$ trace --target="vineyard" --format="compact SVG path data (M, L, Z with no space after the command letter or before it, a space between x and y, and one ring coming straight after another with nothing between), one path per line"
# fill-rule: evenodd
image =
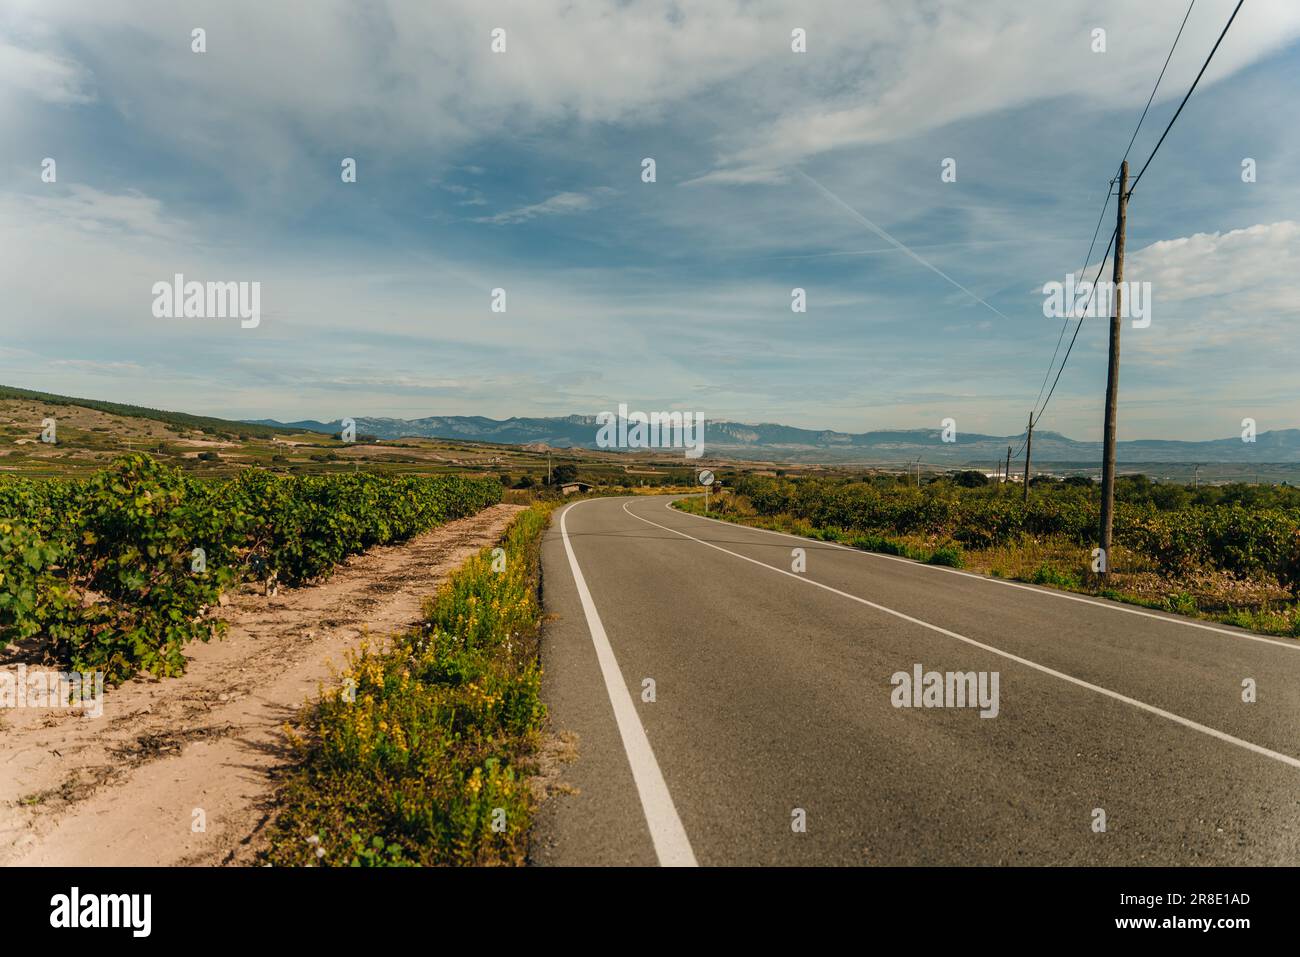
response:
M1076 546L1092 548L1096 543L1100 503L1096 489L1076 485L1037 486L1027 503L1018 490L962 488L950 482L936 482L920 489L904 485L808 480L793 482L746 477L736 487L759 515L787 514L817 527L901 535L917 535L975 550L1016 544L1026 538L1062 538ZM1203 567L1244 576L1268 575L1294 591L1300 584L1300 503L1263 507L1237 502L1168 508L1152 498L1133 494L1117 501L1114 534L1117 547L1144 557L1166 572L1181 574Z
M77 671L102 671L109 682L120 682L141 670L167 677L184 671L184 644L220 635L225 627L217 613L222 592L246 580L297 586L328 575L344 558L377 545L400 542L441 523L476 512L501 500L500 481L456 476L384 477L367 474L287 477L251 468L228 480L205 482L139 454L124 457L87 480L22 480L0 483L0 644L41 636L47 656Z

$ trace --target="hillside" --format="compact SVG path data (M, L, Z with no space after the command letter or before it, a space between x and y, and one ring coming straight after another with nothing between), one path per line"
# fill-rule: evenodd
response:
M128 418L152 420L169 426L176 430L195 430L208 434L219 433L242 434L265 438L289 434L295 430L270 425L246 423L206 416L160 410L126 404L72 397L8 386L0 385L0 400L27 400L49 406L73 406Z
M601 484L654 484L690 481L690 471L680 459L656 465L653 455L629 457L577 449L553 449L545 444L523 447L506 444L437 438L343 442L333 437L339 427L316 422L276 425L243 422L0 386L0 476L56 477L84 475L103 468L122 453L145 452L163 462L190 470L200 477L219 476L254 466L285 473L324 473L359 470L371 472L427 474L453 472L496 475L508 485L541 483L550 468L568 465L581 469L584 480ZM43 422L53 419L56 442L42 442Z
M515 463L502 449L436 441L398 444L365 443L345 444L317 431L244 423L217 418L0 386L0 474L43 476L78 475L101 469L122 453L145 452L160 460L205 475L218 475L252 466L287 472L325 472L360 469L384 472L484 471ZM546 468L545 457L531 456L519 468L530 466L538 474ZM41 440L45 421L54 420L54 443Z

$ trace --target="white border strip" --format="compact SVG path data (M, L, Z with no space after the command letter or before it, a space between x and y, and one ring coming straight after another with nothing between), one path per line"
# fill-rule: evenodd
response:
M1263 747L1133 698L1077 678L1035 662L840 590L787 570L778 568L644 518L629 511L626 502L622 508L628 515L641 521L724 553L859 603L913 624L968 644L1006 659L1075 685L1092 691L1220 740L1299 769L1300 759Z
M697 866L697 861L618 665L590 592L577 562L567 531L567 513L580 502L566 507L561 515L560 532L596 652L603 678L657 856L661 866Z
M1109 610L1229 636L1273 645L1294 651L1300 651L1300 643L1262 636L1247 631L1225 628L1183 618L1164 615L1114 602L1106 601L987 576L939 565L931 565L898 556L855 548L834 542L811 538L703 516L673 508L670 500L664 507L675 513L724 525L840 549L865 557L898 562L917 568L957 575L972 580L1025 590L1041 596L1078 602Z

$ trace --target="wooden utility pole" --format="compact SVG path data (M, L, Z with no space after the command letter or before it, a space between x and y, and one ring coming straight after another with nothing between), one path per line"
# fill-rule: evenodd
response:
M1007 450L1006 463L1003 475L1003 483L1006 484L1009 480L1009 472L1012 453L1012 449L1010 445L1008 445Z
M1033 417L1031 411L1029 417L1025 450L1024 485L1023 493L1024 501L1028 502L1029 496L1030 474L1032 446Z
M1112 280L1114 305L1110 324L1108 373L1104 423L1100 531L1100 546L1102 554L1101 575L1106 575L1110 567L1114 502L1114 488L1116 464L1117 409L1120 351L1123 269L1125 245L1128 180L1128 164L1125 159L1120 168L1115 251Z

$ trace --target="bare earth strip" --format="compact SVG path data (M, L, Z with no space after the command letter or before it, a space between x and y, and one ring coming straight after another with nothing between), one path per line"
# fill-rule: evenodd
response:
M432 594L448 573L481 548L495 543L520 506L502 504L428 532L403 545L377 548L347 561L328 581L313 587L281 591L277 597L238 593L222 611L231 627L225 640L191 646L186 676L162 681L138 680L106 693L103 716L94 719L69 710L27 708L0 712L0 865L145 865L250 863L272 812L273 777L288 761L284 727L321 682L327 682L368 632L377 639L418 621L422 598ZM0 668L15 670L17 658L9 657ZM195 828L196 809L203 813L204 829Z

